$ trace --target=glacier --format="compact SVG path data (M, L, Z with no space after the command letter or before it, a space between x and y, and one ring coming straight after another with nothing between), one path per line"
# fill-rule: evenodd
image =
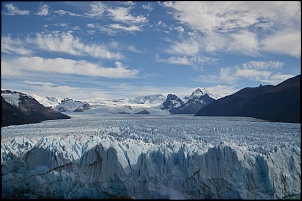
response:
M301 124L267 122L252 118L232 117L195 117L191 115L110 115L88 112L83 114L69 114L73 118L64 120L51 120L36 124L2 127L1 132L2 198L21 198L30 199L41 198L82 199L86 198L103 199L111 198L115 196L126 196L137 199L281 199L287 196L301 193Z

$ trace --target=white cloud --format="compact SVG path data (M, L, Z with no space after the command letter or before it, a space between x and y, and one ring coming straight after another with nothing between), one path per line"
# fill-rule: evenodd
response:
M125 26L120 24L111 24L110 23L109 28L118 30L122 30L131 32L135 31L139 31L141 30L139 26L133 25L129 26Z
M169 53L170 54L183 55L187 55L191 56L196 55L199 51L199 43L198 41L190 40L188 41L174 42L165 52Z
M282 69L282 68L284 65L284 63L279 61L250 61L246 63L245 63L242 65L244 69L257 69L261 70L268 69Z
M131 1L122 1L124 2L119 2L127 6L134 6L135 4L135 2Z
M258 52L258 41L257 36L256 34L249 31L243 30L245 31L239 31L238 33L230 34L231 39L228 44L227 46L227 50L231 52L236 52L247 55L256 56L260 55Z
M65 15L76 16L80 16L82 15L78 14L72 12L66 11L59 9L61 10L57 10L53 12L62 16Z
M41 16L45 16L49 14L49 6L45 4L43 4L41 3L39 8L39 12L38 10L37 15Z
M132 33L138 31L142 31L142 30L141 26L137 25L125 25L114 23L116 24L102 25L101 25L97 23L93 24L94 23L90 23L86 24L87 27L92 29L96 29L100 31L108 33L110 35L114 35L121 32L122 31L128 32Z
M88 13L85 14L90 17L95 17L102 16L104 12L105 8L104 10L105 7L102 2L95 2L92 4L90 4L90 9Z
M246 79L260 83L271 84L278 84L283 81L289 78L295 76L291 74L286 74L276 71L282 69L285 63L278 61L248 61L250 62L243 63L242 66L229 67L225 68L221 68L219 74L205 75L201 75L194 81L199 81L209 83L214 83L219 84L224 83L229 84L233 84L240 79Z
M30 95L31 94L36 94L43 97L50 96L62 98L66 98L66 97L70 98L74 100L83 100L88 98L86 97L93 98L97 98L101 97L104 98L108 98L109 96L107 93L97 88L91 88L73 87L66 85L62 85L51 83L47 83L31 81L25 81L24 80L23 85L27 86L25 90L19 90L22 92ZM42 83L40 84L34 84L36 83Z
M142 5L142 7L150 12L151 11L155 8L154 7L151 3L147 2L149 3Z
M16 5L9 3L11 4L6 4L5 7L7 8L8 12L9 13L5 13L3 14L10 15L29 15L30 11L26 10L21 10L15 6Z
M115 9L108 9L109 15L114 21L122 22L128 24L136 24L148 22L148 19L142 15L134 16L130 14L130 8L120 7L119 7Z
M235 73L236 75L237 76L246 78L251 80L260 81L267 80L270 76L273 73L269 71L260 70L250 69L240 69L238 68Z
M58 84L54 84L49 82L45 82L31 81L26 80L25 79L24 84L37 85L46 85L55 86Z
M106 46L101 44L100 45L96 44L86 44L82 43L78 37L74 37L71 33L55 33L49 34L37 33L35 38L26 38L26 42L30 45L34 45L36 48L47 51L52 52L59 52L66 53L71 55L80 56L89 56L97 58L112 59L121 59L124 57L119 53L114 53L108 50Z
M139 50L135 47L133 45L129 45L131 46L128 46L128 50L129 50L136 53L143 53L143 52Z
M262 50L266 51L279 53L286 54L299 58L301 58L301 28L299 31L295 30L288 30L276 33L265 38L261 41L261 44Z
M187 26L193 30L195 38L199 38L199 51L213 52L220 51L227 51L235 53L244 54L250 56L260 56L259 51L263 51L286 54L297 57L301 56L301 6L300 2L272 2L260 1L256 2L228 1L224 2L202 1L187 2L183 1L176 1L174 2L164 2L163 5L173 9L172 16L183 25ZM182 41L184 43L192 41L192 39Z
M1 60L2 72L2 76L9 76L18 75L22 74L22 71L34 71L48 73L54 73L65 74L78 75L95 76L99 77L116 78L137 78L139 71L135 69L131 70L123 66L121 62L115 62L115 67L104 67L99 64L95 63L91 63L87 61L83 60L78 61L70 59L59 58L51 59L47 59L39 57L19 57L17 58Z
M217 60L214 58L213 58L202 56L172 56L166 59L160 58L158 54L157 55L156 53L155 58L157 62L162 62L171 64L184 65L191 66L196 69L201 70L203 68L198 65L202 64L206 64L213 63ZM199 68L197 67L199 66Z
M32 51L24 46L26 46L26 44L24 42L17 38L18 39L11 39L11 37L9 36L1 36L1 53L15 54L24 55L28 55L32 54Z

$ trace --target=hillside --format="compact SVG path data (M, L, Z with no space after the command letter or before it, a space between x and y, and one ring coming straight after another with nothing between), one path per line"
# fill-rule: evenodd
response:
M8 90L1 90L2 100L2 126L27 124L32 123L38 123L45 120L64 119L69 119L70 117L66 115L59 112L55 111L48 107L46 107L41 104L33 98L22 93Z
M300 122L300 74L275 86L268 85L251 88L245 88L233 94L217 100L206 106L200 109L194 116L239 116L252 117L270 121L283 122L287 122L296 123Z

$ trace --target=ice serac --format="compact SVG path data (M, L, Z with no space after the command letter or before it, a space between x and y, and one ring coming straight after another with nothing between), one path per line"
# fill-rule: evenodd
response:
M279 199L289 195L300 193L301 185L301 152L299 148L288 145L281 147L276 147L268 152L262 152L258 149L252 150L230 143L222 142L216 145L207 145L202 148L176 141L166 142L159 144L147 143L139 140L129 139L120 142L108 136L78 136L70 135L66 137L45 137L38 139L29 139L22 137L3 143L1 147L2 181L2 198L109 198L115 196L128 196L135 199Z

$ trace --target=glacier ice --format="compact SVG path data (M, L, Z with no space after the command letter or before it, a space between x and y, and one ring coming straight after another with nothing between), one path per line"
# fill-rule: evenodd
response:
M46 121L39 124L1 127L2 198L109 198L115 196L129 196L135 199L279 199L289 195L301 193L301 144L300 124L290 124L262 122L252 118L204 118L195 118L189 115L163 116L140 116L130 115L126 117L122 115L110 116L75 114L72 119Z

